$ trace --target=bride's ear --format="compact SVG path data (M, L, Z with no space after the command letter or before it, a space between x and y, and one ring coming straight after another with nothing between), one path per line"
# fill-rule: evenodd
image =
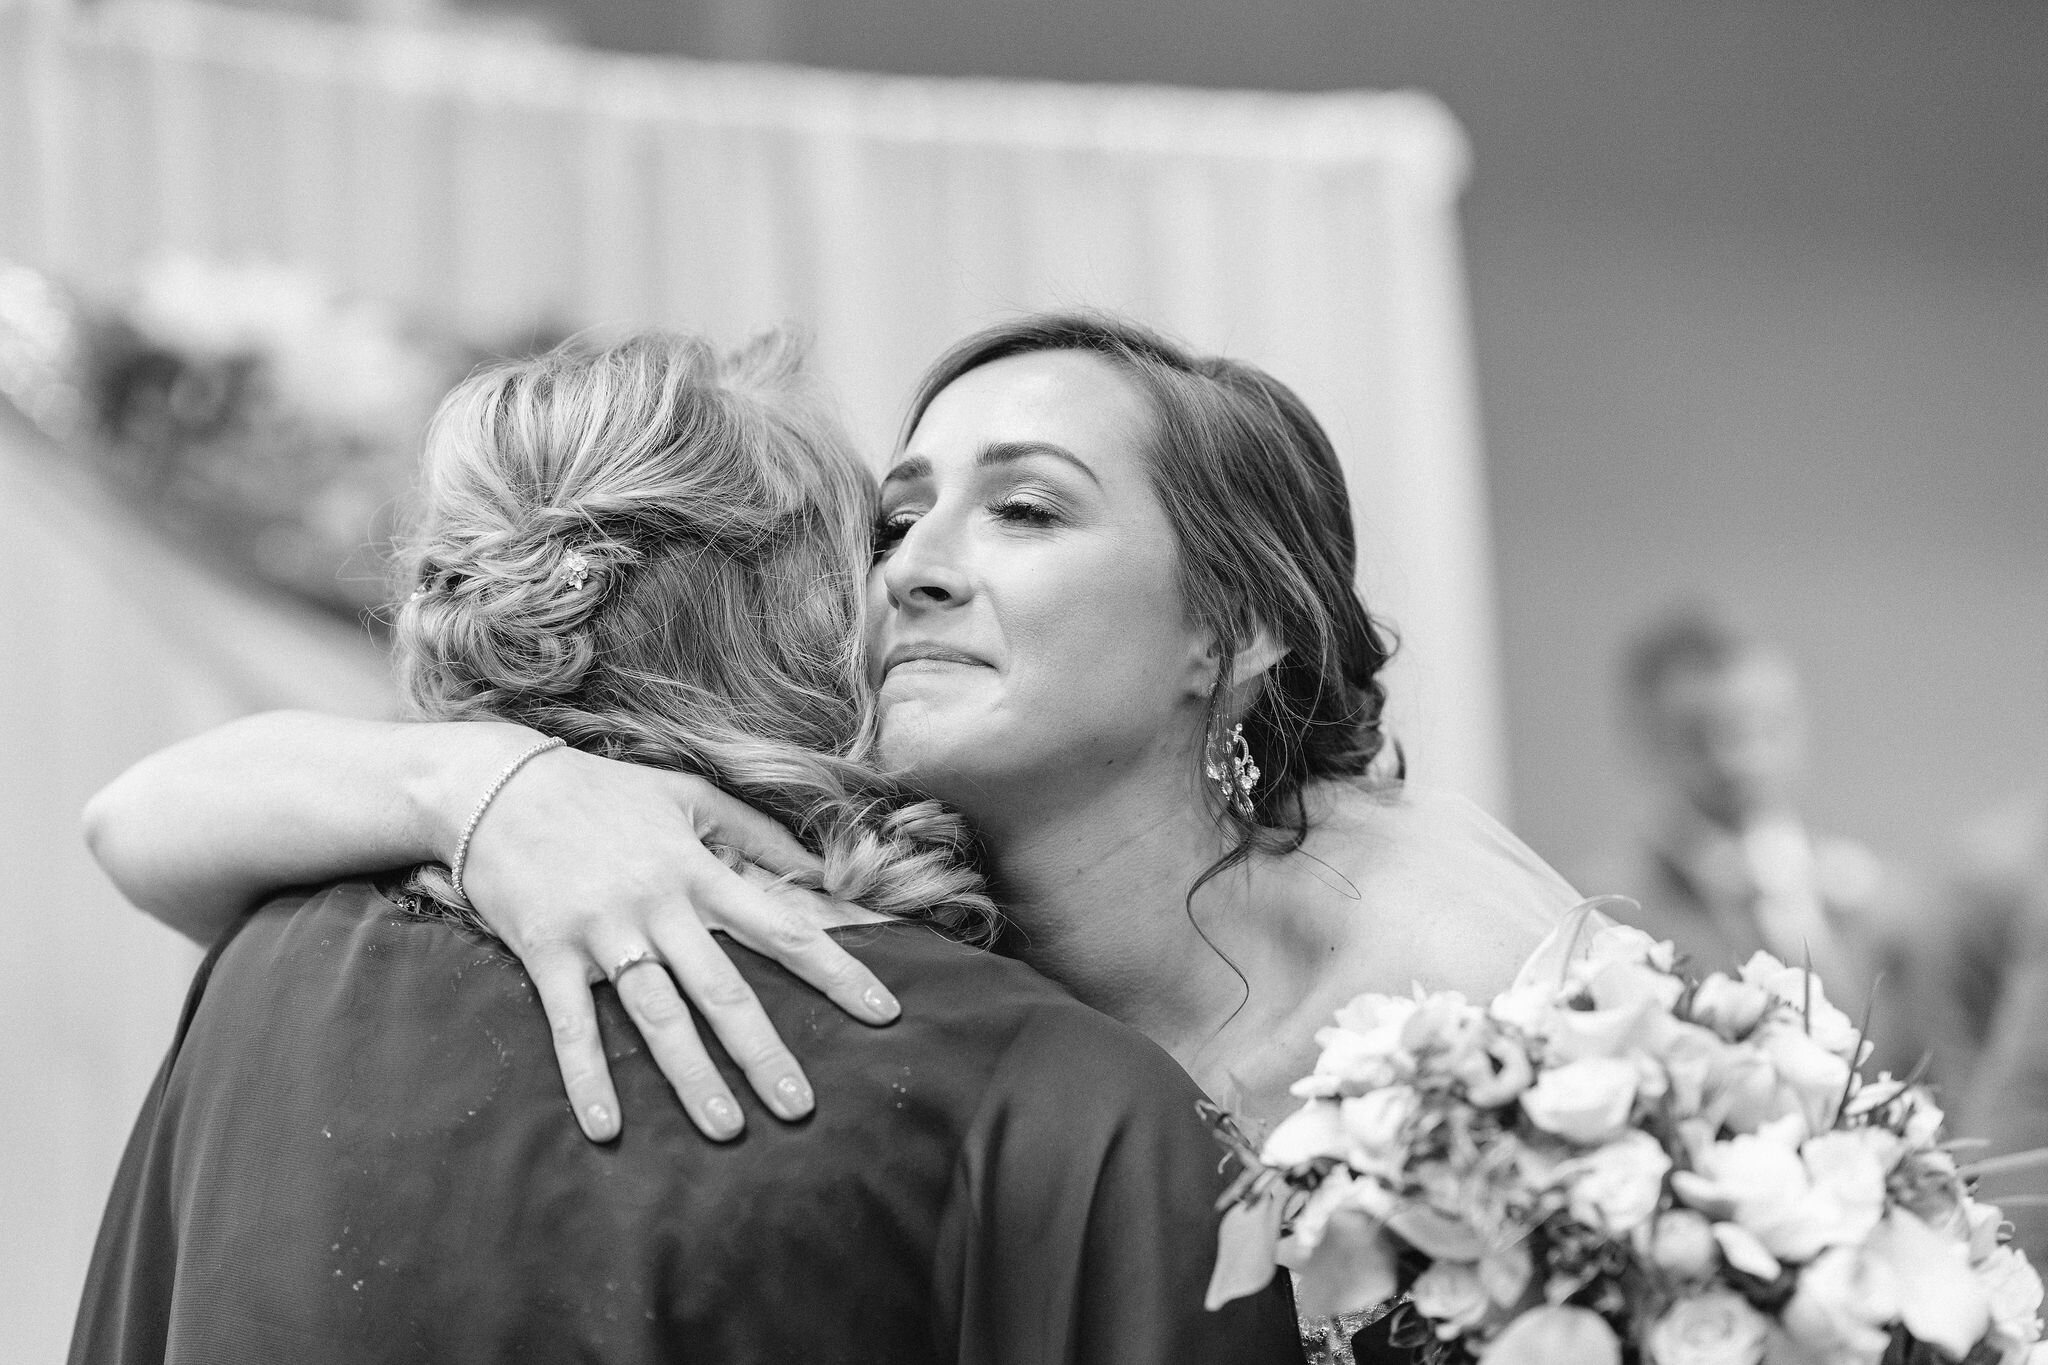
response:
M1242 644L1233 659L1229 684L1233 689L1248 685L1278 664L1289 652L1265 625L1255 626L1252 636Z
M1225 682L1226 688L1234 692L1249 686L1278 663L1289 652L1266 626L1258 625L1231 657L1230 677ZM1215 685L1223 654L1220 640L1212 635L1203 644L1190 676L1191 695L1205 695Z

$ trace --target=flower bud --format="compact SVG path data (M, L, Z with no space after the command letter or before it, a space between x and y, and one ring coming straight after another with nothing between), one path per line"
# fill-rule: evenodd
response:
M1645 1355L1652 1365L1752 1365L1764 1356L1770 1329L1768 1320L1740 1296L1725 1289L1717 1289L1676 1301L1651 1327L1645 1343Z
M1718 1265L1720 1257L1710 1220L1690 1209L1672 1209L1660 1215L1653 1225L1651 1255L1654 1262L1667 1273L1682 1279L1699 1280L1711 1275Z

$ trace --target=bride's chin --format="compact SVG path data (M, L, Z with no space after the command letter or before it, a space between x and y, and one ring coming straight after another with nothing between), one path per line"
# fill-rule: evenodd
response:
M922 786L926 775L936 775L954 766L948 759L957 755L961 745L946 733L951 728L924 706L914 703L900 703L883 709L879 728L877 753L881 763L886 769Z
M987 763L989 745L966 733L957 734L942 718L920 715L884 716L877 746L878 763L886 771L921 792L949 804L973 818L990 798L990 776Z

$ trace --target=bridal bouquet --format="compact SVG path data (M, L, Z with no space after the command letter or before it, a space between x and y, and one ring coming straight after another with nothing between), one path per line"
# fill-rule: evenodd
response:
M1394 1338L1441 1365L1613 1365L1626 1356L1659 1365L1872 1365L1882 1361L2007 1365L2048 1359L2041 1337L2042 1280L2003 1235L1999 1209L1972 1198L1970 1172L1941 1140L1942 1115L1925 1090L1885 1074L1862 1078L1862 1031L1828 1000L1817 976L1758 952L1734 977L1717 973L1694 985L1676 971L1671 947L1635 930L1599 923L1588 907L1538 954L1511 989L1483 1007L1452 993L1357 997L1319 1035L1320 1061L1292 1090L1305 1102L1255 1150L1222 1122L1246 1167L1227 1197L1211 1306L1263 1287L1278 1263L1294 1271L1304 1314L1352 1314L1407 1292Z

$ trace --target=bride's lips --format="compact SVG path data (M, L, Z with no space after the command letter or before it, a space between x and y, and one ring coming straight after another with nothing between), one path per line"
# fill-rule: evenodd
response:
M893 646L884 657L883 670L884 678L900 666L921 663L958 665L978 667L990 667L987 660L957 648L933 643L907 643Z

